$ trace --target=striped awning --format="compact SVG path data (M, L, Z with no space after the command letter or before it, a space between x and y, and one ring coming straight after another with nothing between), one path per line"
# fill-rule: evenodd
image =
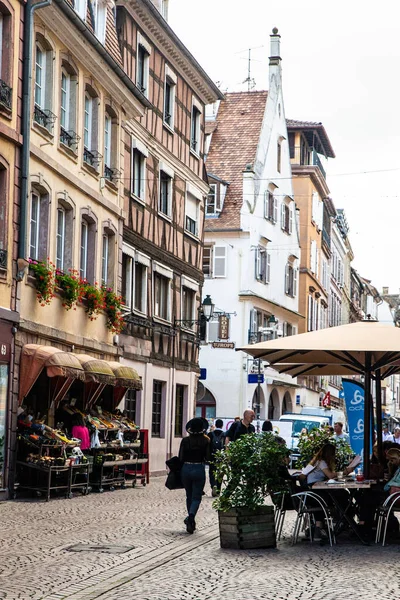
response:
M136 370L131 367L115 361L109 361L108 364L112 369L114 373L116 380L116 385L122 387L130 389L142 390L142 382Z

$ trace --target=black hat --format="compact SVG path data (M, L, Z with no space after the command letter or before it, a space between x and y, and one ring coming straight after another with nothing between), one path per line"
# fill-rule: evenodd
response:
M207 431L209 424L207 420L203 418L199 417L196 417L192 419L186 424L186 431L190 434L201 434Z

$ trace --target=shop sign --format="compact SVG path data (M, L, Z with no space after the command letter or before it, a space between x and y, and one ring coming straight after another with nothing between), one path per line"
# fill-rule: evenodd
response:
M4 343L0 342L0 362L10 362L11 354L11 345L8 343Z
M235 343L233 342L213 342L212 345L213 348L224 349L234 349L235 347Z
M218 336L220 340L225 340L229 339L229 316L224 314L219 316L219 334Z

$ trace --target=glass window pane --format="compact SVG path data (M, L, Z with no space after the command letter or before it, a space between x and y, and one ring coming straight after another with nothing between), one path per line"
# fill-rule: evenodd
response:
M4 364L0 364L0 490L4 487L3 479L4 475L4 466L5 444L6 416L7 399L8 383L8 365Z

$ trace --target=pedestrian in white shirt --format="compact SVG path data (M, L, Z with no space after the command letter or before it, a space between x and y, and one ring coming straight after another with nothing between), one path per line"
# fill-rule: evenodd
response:
M349 440L349 436L345 433L343 431L343 423L341 422L338 422L334 423L334 438L337 439L343 439L347 442Z
M389 431L387 426L384 426L383 428L382 437L382 441L389 441L393 442L394 440L393 436Z
M393 441L398 444L400 445L400 427L396 427L394 431L394 437Z

